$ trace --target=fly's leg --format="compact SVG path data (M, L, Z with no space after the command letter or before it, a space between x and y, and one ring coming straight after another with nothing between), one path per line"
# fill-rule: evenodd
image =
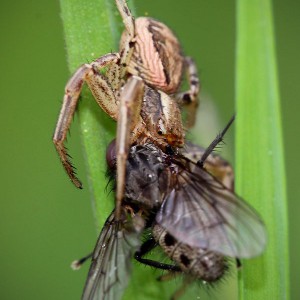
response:
M92 258L93 254L93 252L79 259L72 262L71 267L74 270L79 270L84 263L89 259Z
M121 204L124 194L125 185L126 163L130 146L137 138L143 130L143 123L140 114L143 99L144 89L144 83L140 78L133 76L128 79L121 92L117 123L116 152L117 165L116 190L116 201L115 218L119 221L121 209Z
M226 133L234 121L235 119L235 114L230 120L226 126L216 137L207 148L203 154L201 158L197 163L198 166L203 167L203 165L205 161L212 152L213 152L217 145L224 141L223 140L223 139Z
M157 243L153 237L151 237L146 241L142 244L139 250L135 252L134 258L138 261L146 265L160 269L164 270L168 270L174 272L181 272L181 270L178 266L174 265L167 264L152 260L143 258L144 254L145 255L157 246Z
M186 106L187 110L188 116L186 124L185 124L188 128L193 126L195 122L196 116L196 112L198 105L198 97L200 90L200 83L199 79L196 65L192 58L188 57L185 57L184 59L185 65L185 67L187 71L187 76L189 83L189 90L186 91L178 94L176 97L179 104L183 106Z
M64 145L68 131L76 109L79 98L84 82L86 82L90 88L97 102L112 118L116 119L118 110L117 103L114 92L107 81L104 76L99 73L98 70L112 64L119 64L119 54L113 53L101 57L90 64L85 64L80 67L71 78L67 84L65 89L65 93L61 110L53 137L53 141L62 163L69 177L76 187L82 188L82 185L80 181L76 176L74 168L70 160L70 157Z
M242 267L242 263L240 259L238 258L236 258L236 266L239 271Z
M197 163L198 166L202 167L204 166L206 170L218 179L227 188L232 191L234 190L234 173L232 168L230 164L225 160L218 156L211 155L214 150L218 144L222 142L225 134L234 121L235 114L230 120L224 129L217 136L213 141L207 148L202 155L200 160Z
M224 186L233 191L234 189L234 172L232 167L229 162L224 159L220 156L215 154L210 154L205 160L203 166L206 171L211 174L223 184ZM191 144L192 143L187 143L183 152L182 153L183 155L191 160L196 163L201 160L202 157L206 150L206 149L199 146Z

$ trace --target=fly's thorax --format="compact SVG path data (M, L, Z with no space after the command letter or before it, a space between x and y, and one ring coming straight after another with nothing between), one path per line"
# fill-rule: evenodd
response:
M126 174L125 195L128 202L135 204L149 210L154 210L160 207L164 198L165 192L167 191L170 179L169 178L169 172L164 172L165 166L161 157L161 153L159 149L150 144L147 147L139 145L131 147L129 155L126 164Z
M125 192L125 200L127 206L136 206L143 209L145 211L156 211L161 205L170 185L171 175L166 169L165 162L162 150L150 143L146 143L144 144L138 144L131 147L128 156L126 163ZM108 167L108 175L113 179L115 179L116 173L116 142L114 139L107 148L106 158Z
M168 256L181 268L183 272L190 275L194 277L208 282L212 282L216 281L221 278L224 274L227 267L224 256L223 256L212 251L194 247L191 247L177 240L162 227L158 224L154 224L152 232L153 236L157 242Z
M153 89L147 86L146 85L145 92L141 112L141 116L145 124L146 130L146 135L156 144L166 146L164 145L169 145L175 147L182 147L184 143L184 132L182 122L181 113L179 108L175 100L168 95L161 91Z
M139 76L148 84L153 87L168 93L174 93L178 91L181 81L183 70L184 62L179 42L172 31L167 26L160 22L151 18L143 17L135 19L135 28L134 47L132 56L128 64L128 73ZM120 49L123 49L127 45L124 45L128 39L128 33L125 31L122 36L120 44Z

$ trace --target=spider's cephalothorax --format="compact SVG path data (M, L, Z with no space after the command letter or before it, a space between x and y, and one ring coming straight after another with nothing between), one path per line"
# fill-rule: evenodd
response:
M125 26L125 30L121 39L119 53L112 53L104 55L89 64L82 65L70 79L65 88L65 95L53 138L54 143L63 165L71 180L77 187L81 188L82 184L76 176L64 144L77 104L83 84L87 84L99 106L112 118L117 121L117 166L116 215L120 215L120 204L124 194L125 165L129 147L134 143L142 143L150 141L163 149L168 145L175 147L181 147L184 143L184 132L181 117L180 107L185 104L194 109L197 105L197 98L199 91L199 82L196 68L191 58L183 56L179 42L173 33L166 25L151 18L140 17L135 20L129 10L125 0L115 0ZM183 72L187 72L190 89L184 92L179 91ZM189 119L193 124L195 109ZM105 75L101 72L105 68Z

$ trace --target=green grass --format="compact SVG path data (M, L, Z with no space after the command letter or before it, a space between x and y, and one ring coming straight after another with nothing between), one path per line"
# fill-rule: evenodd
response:
M121 25L112 17L116 11L114 7L107 4L110 1L102 0L85 1L75 0L61 0L61 13L63 22L65 37L67 56L70 73L73 73L81 64L89 62L102 55L110 52L116 48L116 42L119 37L117 29ZM83 146L89 181L89 185L84 181L84 188L89 188L93 198L95 217L99 229L101 228L106 218L113 208L114 200L112 193L108 196L105 190L107 183L105 176L106 168L105 156L107 144L115 137L115 124L101 109L96 103L88 89L84 88L78 110L81 139Z
M258 258L242 262L244 266L240 274L240 299L289 299L289 278L287 205L284 162L279 95L275 49L271 0L257 0L251 1L237 0L237 39L236 62L236 109L237 113L236 128L236 191L259 211L266 225L268 233L268 244L264 255Z

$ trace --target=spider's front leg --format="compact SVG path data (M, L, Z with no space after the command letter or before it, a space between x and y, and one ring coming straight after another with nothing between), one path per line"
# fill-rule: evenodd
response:
M134 24L134 19L127 4L125 0L116 0L116 4L123 21L125 27L129 35L133 38L134 36L134 29L135 31Z
M124 196L126 167L126 162L128 155L130 145L137 139L143 130L144 125L140 114L141 110L144 92L144 82L139 77L133 76L128 79L121 92L117 124L116 151L117 162L116 195L116 203L115 216L116 220L119 220L121 208L121 203Z
M123 21L126 30L123 33L120 42L120 78L124 78L125 75L127 71L127 67L132 56L134 50L135 36L135 21L127 4L125 0L116 0L116 4Z
M197 70L197 67L195 63L191 57L185 57L184 60L186 70L187 74L187 78L189 83L189 90L188 90L177 95L176 94L176 98L179 104L187 107L188 115L187 121L185 125L189 128L193 126L195 122L196 116L196 111L199 104L198 102L198 98L200 91L200 82Z
M112 64L118 64L119 60L119 54L115 53L108 54L101 57L90 64L85 64L80 67L70 79L66 86L62 106L53 137L53 141L62 163L69 177L76 187L82 188L82 184L75 174L74 168L70 160L70 157L64 145L68 131L76 109L79 98L84 82L86 82L91 90L97 102L106 113L116 120L118 111L116 98L114 92L106 78L100 74L98 70Z

